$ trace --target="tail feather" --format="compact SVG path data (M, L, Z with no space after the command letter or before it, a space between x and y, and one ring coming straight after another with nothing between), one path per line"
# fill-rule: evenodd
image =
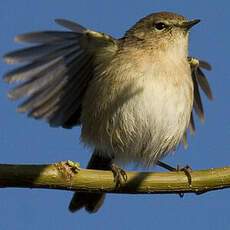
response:
M75 212L81 209L81 208L85 208L89 213L93 213L97 212L102 205L104 201L105 197L105 194L103 193L93 193L75 192L69 206L69 211L71 212Z
M104 201L105 197L105 193L95 193L79 192L75 192L69 205L69 211L71 212L75 212L83 208L90 213L94 213L98 211L102 205ZM112 159L108 157L105 157L101 154L95 150L88 164L87 168L90 169L109 170L111 169Z

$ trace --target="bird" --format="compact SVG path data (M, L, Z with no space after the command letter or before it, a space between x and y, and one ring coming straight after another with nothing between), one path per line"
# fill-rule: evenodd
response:
M10 99L15 100L23 98L23 102L18 107L17 111L25 113L30 117L46 121L52 127L61 127L69 129L77 126L81 126L81 141L94 152L86 168L93 169L118 171L118 176L124 172L120 166L132 163L148 168L157 164L166 156L175 150L182 143L187 147L187 129L195 133L194 111L203 122L204 118L204 111L200 94L200 88L210 100L214 97L207 79L202 69L211 70L211 65L205 61L189 56L189 34L192 27L200 22L200 19L189 20L185 17L171 12L156 12L142 18L135 24L120 38L115 38L105 33L88 29L75 22L64 19L56 19L54 22L68 30L62 31L58 30L33 32L19 35L14 39L18 42L30 43L30 47L23 48L4 54L4 59L7 64L22 64L4 74L4 80L16 86L7 93ZM69 206L69 211L74 212L83 208L90 213L96 213L102 205L106 194L100 193L75 192Z

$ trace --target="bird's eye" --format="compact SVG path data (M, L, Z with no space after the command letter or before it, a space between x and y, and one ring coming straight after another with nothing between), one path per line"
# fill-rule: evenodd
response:
M165 23L160 22L155 24L154 23L154 27L158 30L161 31L165 29L167 27Z

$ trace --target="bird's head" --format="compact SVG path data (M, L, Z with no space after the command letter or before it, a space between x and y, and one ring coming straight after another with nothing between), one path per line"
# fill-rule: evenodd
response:
M187 48L189 29L201 21L198 19L192 20L188 20L183 16L174 13L168 12L161 12L157 13L154 13L147 16L138 21L137 23L126 32L125 37L127 40L136 41L140 45L151 47L155 49L158 48L164 50L164 48L168 49L170 46L174 46L175 44L179 44L183 47Z

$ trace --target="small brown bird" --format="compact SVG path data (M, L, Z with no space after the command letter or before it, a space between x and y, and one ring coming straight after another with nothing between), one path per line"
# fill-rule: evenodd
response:
M3 77L7 83L20 83L8 93L11 100L28 97L18 108L18 112L26 112L31 117L46 120L51 126L69 128L78 125L82 127L81 138L84 143L95 150L87 167L93 169L112 170L119 169L115 164L135 162L144 166L156 165L160 160L177 147L182 140L186 145L186 131L188 127L194 132L193 108L201 120L205 119L199 90L200 86L208 98L213 99L209 83L200 68L211 69L208 63L188 56L188 40L190 28L201 20L188 20L184 17L171 12L161 12L148 15L139 21L125 33L124 37L117 39L103 33L93 31L85 28L76 23L59 18L55 22L71 31L47 31L30 33L17 36L16 41L36 44L34 46L6 54L4 58L7 63L25 63L24 65L9 72ZM102 205L105 195L101 193L85 193L75 192L69 207L71 212L84 208L91 213L96 212Z

